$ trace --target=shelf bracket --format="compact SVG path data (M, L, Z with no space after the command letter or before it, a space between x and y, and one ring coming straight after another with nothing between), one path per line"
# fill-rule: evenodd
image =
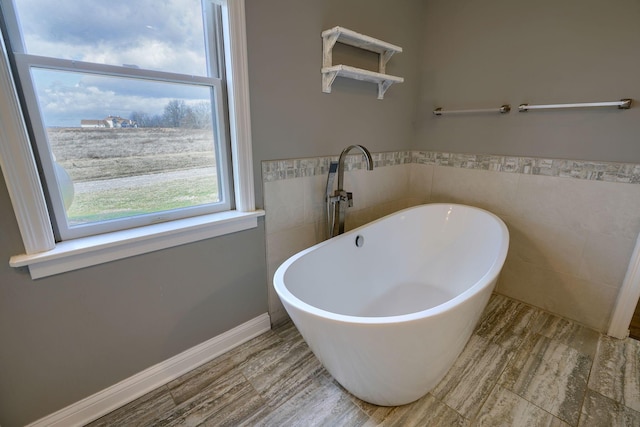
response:
M325 93L331 93L332 85L334 81L338 74L337 70L332 72L329 72L323 73L322 78L322 91Z
M323 67L328 67L332 65L332 51L339 37L339 33L334 33L336 34L331 34L327 36L323 36Z
M379 58L379 67L380 73L386 73L386 65L395 52L390 50L387 50L382 53L380 53Z
M377 99L381 99L380 100L384 99L384 95L387 90L393 83L393 81L387 80L378 83L378 94Z

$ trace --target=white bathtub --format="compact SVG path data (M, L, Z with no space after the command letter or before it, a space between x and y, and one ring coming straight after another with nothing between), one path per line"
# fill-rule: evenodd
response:
M292 320L316 356L337 381L358 398L377 405L392 406L406 404L423 396L439 382L450 368L468 340L493 290L507 253L509 238L508 230L500 219L487 211L463 205L428 204L401 211L316 245L293 256L279 267L274 276L274 287ZM358 248L356 240L363 244Z

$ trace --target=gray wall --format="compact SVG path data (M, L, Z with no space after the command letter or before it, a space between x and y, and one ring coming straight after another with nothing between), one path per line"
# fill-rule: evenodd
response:
M0 333L0 425L6 427L23 425L64 407L226 331L267 311L264 221L255 229L32 281L27 271L9 268L8 257L24 252L5 184L0 182Z
M260 161L277 159L337 155L349 144L363 144L373 152L410 149L415 134L414 116L420 78L419 73L421 20L424 0L348 0L268 0L247 0L247 22L254 162L256 166L256 188L261 191ZM331 94L321 92L322 43L321 32L337 25L401 46L404 52L392 56L386 72L405 78L405 83L392 85L382 101L377 99L377 88L375 84L340 78L335 79ZM336 45L333 64L342 63L377 70L377 55L367 55L356 49ZM259 193L258 204L263 199Z
M640 25L640 2L633 0L602 1L598 0L528 1L493 0L480 2L469 0L428 0L424 19L424 54L422 58L422 87L419 108L421 118L416 149L455 152L487 153L640 163ZM496 107L509 102L514 108L521 103L539 104L577 102L614 101L623 98L634 98L636 107L625 111L609 109L512 113L502 116L433 117L431 111L436 106L453 109Z

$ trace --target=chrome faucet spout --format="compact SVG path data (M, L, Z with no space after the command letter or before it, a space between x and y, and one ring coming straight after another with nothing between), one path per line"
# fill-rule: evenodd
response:
M336 163L332 161L327 186L327 194L326 198L327 206L328 231L329 237L333 237L344 232L346 211L347 207L353 206L353 194L344 190L343 186L345 165L346 157L351 150L356 149L361 151L367 163L367 170L373 170L374 166L373 159L368 149L361 145L350 145L341 152L337 165L337 171L338 179L337 188L331 197L330 192L330 186L332 186L332 172L335 173Z
M340 155L338 163L338 191L343 190L344 172L345 160L348 153L353 149L359 149L362 153L367 163L367 170L373 170L374 166L373 161L371 154L367 148L361 145L350 145L343 150Z

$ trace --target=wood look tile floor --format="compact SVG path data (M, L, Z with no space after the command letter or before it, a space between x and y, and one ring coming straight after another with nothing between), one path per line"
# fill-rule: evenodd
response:
M612 339L579 325L500 295L493 295L465 349L442 381L428 394L414 403L397 407L379 407L362 401L349 394L322 367L291 322L287 322L101 418L88 425L95 426L453 426L640 426L640 341Z

